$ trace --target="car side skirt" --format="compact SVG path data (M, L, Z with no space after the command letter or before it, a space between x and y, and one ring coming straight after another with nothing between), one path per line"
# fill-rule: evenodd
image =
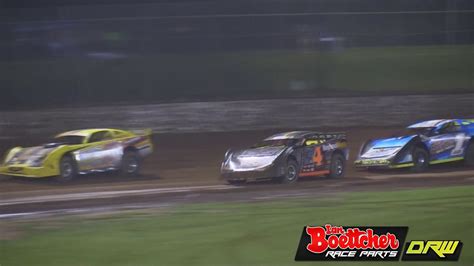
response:
M453 158L443 159L431 161L430 164L438 164L450 162L459 161L465 159L462 157L457 157Z
M313 176L317 176L326 175L330 173L330 171L328 170L317 170L319 171L304 172L300 172L299 175L300 177Z
M414 163L402 163L404 164L390 165L389 164L389 168L395 169L400 168L413 167L414 165Z

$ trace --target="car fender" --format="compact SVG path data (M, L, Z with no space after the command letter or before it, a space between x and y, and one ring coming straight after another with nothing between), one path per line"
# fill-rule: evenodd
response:
M296 161L299 167L300 167L301 163L301 158L297 158L301 156L297 156L296 151L298 150L293 147L286 147L283 152L274 160L273 165L277 167L286 165L287 161L291 159Z
M275 160L275 162L278 161L286 162L287 161L291 158L295 159L298 163L299 165L299 161L297 157L294 153L295 153L295 149L292 147L287 147Z
M87 144L81 144L77 145L62 145L58 147L49 153L44 160L43 166L46 167L53 169L58 175L59 173L59 165L62 158L66 155L71 154L71 155L75 161L76 160L75 156L73 152L87 147L90 146Z

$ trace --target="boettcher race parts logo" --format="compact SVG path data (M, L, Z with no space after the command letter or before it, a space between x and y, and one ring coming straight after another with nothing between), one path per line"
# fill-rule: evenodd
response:
M327 260L331 261L352 260L377 261L398 261L402 256L402 260L433 261L437 260L441 261L446 260L458 260L461 252L462 242L455 240L428 241L420 240L415 240L408 242L405 246L405 251L401 257L408 230L408 227L362 226L336 226L327 224L324 226L306 226L303 230L295 258L296 261L314 261Z
M399 259L407 233L409 227L369 227L347 226L335 226L327 224L323 227L319 226L315 227L308 226L304 228L295 259L297 261L320 260L380 260L395 261Z

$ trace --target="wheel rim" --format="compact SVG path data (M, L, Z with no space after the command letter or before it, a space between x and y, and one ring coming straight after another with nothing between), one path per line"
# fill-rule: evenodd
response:
M289 165L287 171L288 169L287 179L291 181L295 179L296 177L296 169L293 165Z
M423 166L425 164L426 160L426 158L422 155L424 154L418 154L417 160L416 160L418 165L421 166Z
M338 158L335 162L335 173L338 177L339 176L343 173L343 164L341 160L339 159Z
M138 166L138 163L136 159L134 158L128 158L126 166L126 169L127 173L133 173L137 170Z

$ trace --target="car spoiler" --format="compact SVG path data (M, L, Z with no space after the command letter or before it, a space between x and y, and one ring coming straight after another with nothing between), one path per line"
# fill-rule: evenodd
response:
M153 134L153 132L151 128L147 128L149 129L133 129L129 131L133 133L135 133L133 134L140 135L149 136Z
M345 140L346 138L346 133L344 132L328 132L324 133L317 133L316 137L321 140L331 140L329 139Z

